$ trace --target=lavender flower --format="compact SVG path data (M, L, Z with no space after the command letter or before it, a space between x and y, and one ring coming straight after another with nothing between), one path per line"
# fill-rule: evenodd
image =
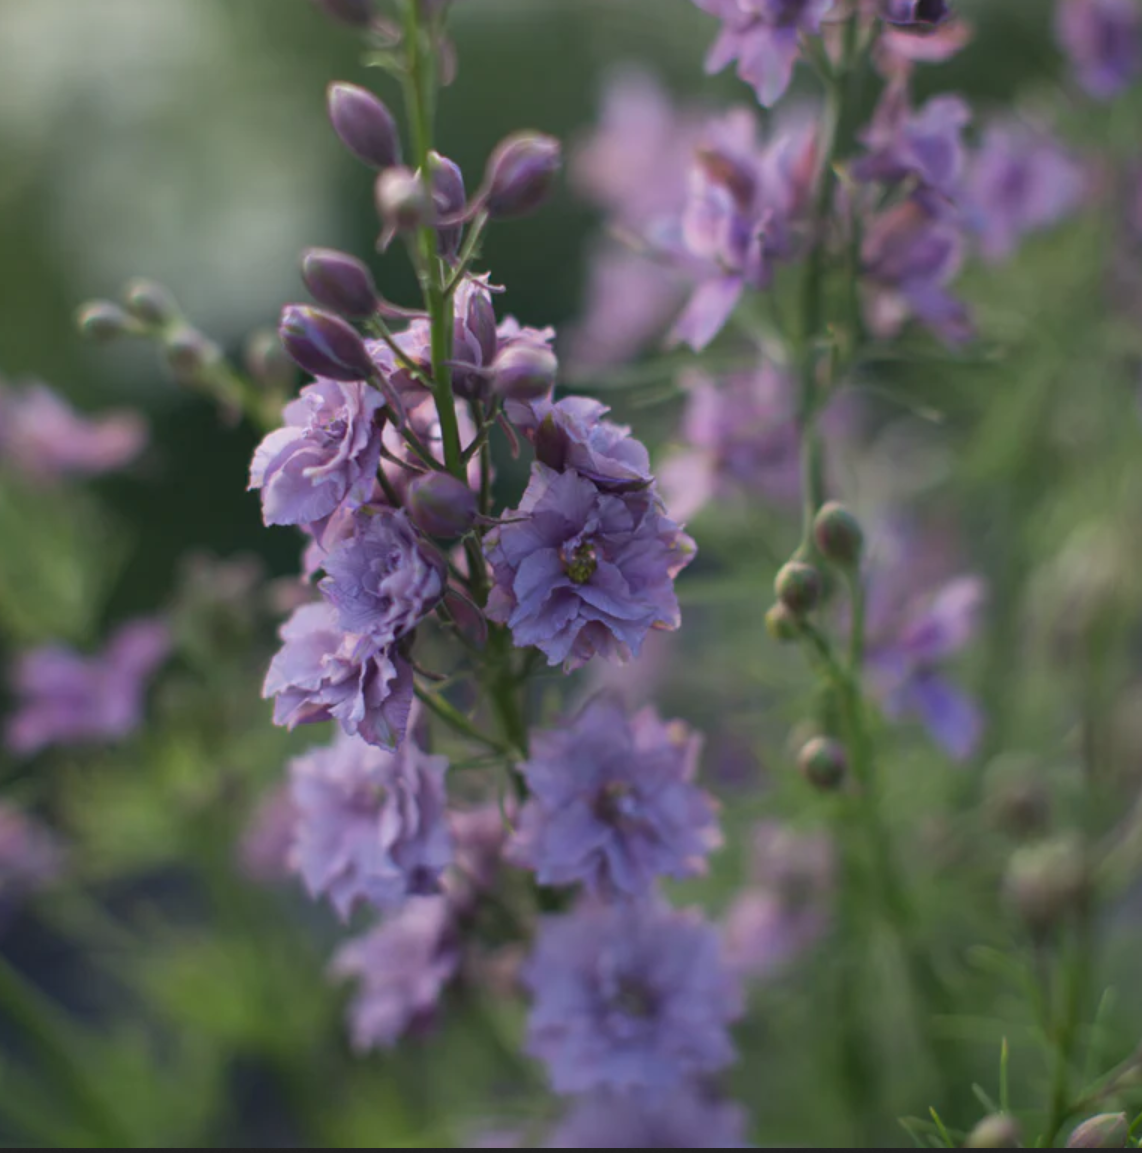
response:
M753 87L761 104L768 107L776 103L789 87L796 62L800 55L799 39L803 35L820 34L822 20L834 8L834 0L693 0L699 8L719 18L723 23L722 30L706 61L707 73L719 72L736 59L739 77Z
M711 798L694 785L701 741L678 721L666 726L651 707L629 717L618 702L596 697L563 729L533 734L530 760L521 767L531 795L520 816L517 834L509 846L510 859L534 871L540 884L559 886L582 883L589 893L605 897L640 897L648 893L659 876L683 878L704 872L706 855L721 842Z
M48 746L116 741L129 735L141 724L148 681L169 656L171 639L166 623L155 619L139 619L121 626L101 653L86 657L65 646L56 645L39 648L24 655L15 667L14 688L21 701L7 728L6 744L13 752L29 755Z
M1023 235L1050 227L1075 209L1085 193L1086 181L1082 170L1054 139L1014 119L990 124L984 134L982 144L970 167L967 185L968 216L979 238L983 258L996 263L1012 255Z
M554 1090L562 1094L576 1094L604 1088L617 1092L648 1090L670 1092L695 1075L719 1071L735 1058L726 1026L742 1012L739 990L723 966L717 933L695 913L674 911L653 900L640 905L584 906L568 916L544 919L522 980L535 997L528 1030L528 1053L546 1063Z
M251 467L250 488L262 490L263 517L266 525L302 525L317 522L331 515L344 501L359 505L369 499L380 458L380 433L375 420L385 401L380 393L366 384L321 380L302 389L299 398L284 409L286 426L268 435L257 449Z
M537 646L553 665L562 662L567 670L576 669L596 654L625 661L637 653L650 628L677 629L681 619L672 579L694 557L694 543L666 516L652 489L620 495L607 493L573 470L561 474L537 462L520 507L485 537L485 551L493 570L494 586L488 600L487 617L510 626L518 647Z
M356 738L340 733L332 746L313 750L290 763L291 793L297 816L292 862L312 897L326 896L344 920L359 903L386 910L400 907L408 897L429 895L439 891L441 876L453 857L446 813L445 776L449 766L446 758L426 755L410 737L392 754Z
M452 913L447 900L441 896L413 900L394 916L364 936L348 942L335 955L329 972L338 979L357 979L360 989L348 1008L352 1045L359 1054L377 1048L391 1048L405 1033L419 1031L431 1024L443 991L459 970L460 959Z
M137 458L147 443L148 430L141 416L129 411L112 412L97 418L85 418L76 413L61 397L45 385L35 384L20 391L7 390L0 381L0 459L38 481L53 481L68 477L91 477L123 468Z
M656 1094L637 1093L625 1095L601 1092L583 1099L562 1122L545 1145L553 1149L610 1149L619 1148L648 1149L665 1148L740 1149L749 1147L745 1140L746 1112L735 1104L711 1099L693 1088L687 1087L663 1097Z
M19 897L50 884L62 873L64 865L64 849L57 837L44 826L20 810L6 803L0 802L0 907Z
M1077 82L1088 95L1099 100L1111 100L1133 83L1142 71L1142 14L1134 0L1060 0L1056 12L1056 36L1074 71Z
M383 748L394 749L404 737L413 695L412 670L405 658L390 648L380 647L366 638L341 630L335 609L329 604L308 604L298 608L280 630L284 645L271 663L263 689L264 698L275 697L274 722L291 729L298 725L338 720L346 733Z

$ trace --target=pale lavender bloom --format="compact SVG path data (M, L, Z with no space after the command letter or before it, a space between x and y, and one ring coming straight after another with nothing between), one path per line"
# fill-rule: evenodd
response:
M446 568L442 557L430 550L411 524L405 511L380 508L359 511L353 518L352 533L329 549L321 563L327 575L320 583L321 592L338 611L341 627L347 632L363 635L379 645L390 645L413 630L438 602L444 591Z
M259 884L270 884L285 880L291 873L289 859L295 836L297 813L288 785L282 784L266 794L254 810L242 834L238 847L238 863L244 876Z
M574 471L559 473L537 462L520 506L485 537L486 554L493 570L494 586L488 599L487 617L510 627L517 647L537 646L553 665L562 662L569 672L596 655L625 661L638 652L650 628L677 629L681 620L673 581L697 551L692 541L666 516L653 489L621 494L606 493Z
M1077 208L1086 190L1085 172L1055 139L1014 119L989 124L969 171L966 196L968 217L979 238L981 253L987 261L998 262L1012 255L1024 235L1051 227Z
M63 847L56 835L39 822L20 810L4 802L0 802L0 906L50 884L60 876L64 868L65 854Z
M71 476L91 477L123 468L139 456L148 441L148 427L138 414L128 411L115 411L91 419L80 415L47 385L36 384L18 391L7 390L0 381L0 459L36 480L51 481Z
M460 955L454 917L446 898L430 897L410 901L403 909L370 932L343 945L335 955L330 968L331 975L340 980L355 979L359 990L349 1005L348 1018L352 1046L358 1053L393 1047L404 1034L425 1030L432 1024L443 991L459 972Z
M831 840L819 834L802 834L775 824L764 824L754 832L751 884L736 898L727 913L723 931L728 964L744 977L767 980L817 943L827 932L831 918L831 901L835 880L836 864Z
M14 689L21 702L7 727L6 744L14 752L28 755L49 746L113 742L132 734L142 722L146 693L150 680L169 655L172 643L167 623L156 619L139 619L120 626L102 652L88 657L62 645L45 646L23 655L15 666Z
M439 893L442 874L453 859L446 809L445 777L448 769L448 758L425 754L410 735L395 753L380 749L340 732L332 746L312 750L290 763L291 793L297 816L291 860L313 898L325 895L345 920L359 903L383 910L397 909L410 897Z
M365 637L345 633L339 626L336 609L323 603L301 605L281 628L283 646L271 663L263 689L263 698L275 697L274 723L292 729L298 725L338 720L346 733L383 748L394 749L404 737L413 696L412 666L392 648L380 647Z
M464 812L450 811L449 822L454 850L454 871L445 881L446 892L455 910L468 910L481 894L491 889L503 860L508 834L507 822L514 809L510 806L503 808L497 803Z
M521 811L516 835L507 849L513 862L533 870L541 885L563 886L581 883L590 894L606 898L646 896L659 877L685 878L703 873L707 855L722 843L712 799L694 784L702 740L679 721L665 724L651 707L629 716L619 702L601 697L593 699L566 727L532 734L530 759L520 767L531 795Z
M1060 0L1056 12L1056 37L1069 59L1079 85L1091 96L1100 100L1111 100L1132 84L1142 71L1142 15L1135 0Z
M727 1025L743 1011L737 983L723 965L718 933L694 911L680 913L653 899L639 904L585 905L565 916L543 919L533 953L522 978L534 998L528 1029L527 1053L546 1063L553 1088L560 1094L577 1094L603 1088L618 1092L649 1090L669 1093L699 1074L718 1072L735 1059Z
M626 1094L599 1092L580 1101L553 1133L545 1147L555 1149L658 1149L743 1149L749 1147L745 1139L747 1117L744 1109L734 1103L713 1099L690 1086L664 1095L640 1093Z
M772 106L782 97L791 83L794 67L800 56L799 38L803 35L816 35L820 33L823 18L834 8L834 0L694 0L698 7L720 19L723 27L706 60L707 73L718 72L736 60L738 76L755 89L759 102L766 107Z
M299 398L284 409L286 426L268 435L257 449L251 466L250 489L262 489L263 518L267 525L309 525L329 517L344 502L358 505L369 499L380 458L381 437L375 418L386 402L379 391L362 382L352 383L320 380L302 389Z

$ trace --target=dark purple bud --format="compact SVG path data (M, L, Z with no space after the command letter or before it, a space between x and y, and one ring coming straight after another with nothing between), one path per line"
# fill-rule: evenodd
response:
M83 337L101 342L108 342L138 331L131 319L123 309L108 301L94 301L81 307L76 316L77 327Z
M431 220L432 210L424 185L418 174L403 166L396 166L382 172L376 181L375 196L377 212L384 226L381 245L383 251L396 235L414 231Z
M887 22L904 26L915 25L933 27L943 22L950 14L950 8L947 0L884 0L883 16Z
M814 522L814 537L818 550L825 559L843 569L854 569L859 563L863 546L863 532L857 520L850 511L837 502L827 502L819 511Z
M167 326L176 320L179 314L177 305L168 290L153 281L138 279L129 283L124 290L123 298L127 309L136 319L148 326L159 328Z
M330 18L349 27L362 30L369 26L375 15L374 0L312 0L316 7Z
M1088 1120L1076 1128L1067 1144L1067 1148L1122 1149L1127 1147L1130 1127L1129 1121L1125 1113L1099 1115Z
M338 317L315 308L299 305L289 305L283 310L279 333L285 350L302 369L316 376L347 382L369 379L374 373L375 368L362 338L348 323Z
M309 249L303 254L302 279L318 303L349 319L364 320L375 316L379 303L377 289L371 272L362 262L347 254L328 249Z
M434 152L430 154L433 196L437 218L448 219L460 216L467 208L467 196L462 171L453 161ZM463 236L463 224L441 226L438 230L438 252L446 259L451 260L457 257Z
M276 331L262 330L251 335L244 350L244 361L250 376L258 383L269 389L284 392L291 391L296 382L297 367L285 350Z
M477 514L476 495L467 483L445 473L434 472L419 476L408 487L407 507L413 523L428 536L451 539L464 535L474 525Z
M816 568L802 562L793 561L784 565L777 575L775 582L775 590L778 600L782 604L793 614L799 617L813 611L819 602L822 594L822 582L820 574Z
M1019 1123L1012 1117L1006 1114L995 1114L985 1118L976 1125L969 1135L965 1143L965 1148L1019 1148L1021 1141L1021 1129Z
M505 138L497 147L489 160L485 176L484 206L492 218L501 219L524 216L536 210L550 194L562 164L561 144L552 136L531 132L521 132Z
M399 134L394 120L384 103L369 91L348 83L335 83L328 88L328 106L331 122L342 143L365 164L383 170L401 163L401 150Z
M771 638L780 643L790 643L798 639L801 634L801 623L799 617L791 612L783 603L777 602L767 612L765 618L766 629Z
M554 353L547 347L523 341L507 345L496 357L491 368L491 387L496 394L507 400L532 401L546 397L554 387L558 370L558 362Z
M848 764L844 746L834 739L826 737L814 737L803 747L798 757L798 767L803 777L816 788L823 791L834 791L842 785L846 777Z
M167 363L176 379L188 383L194 383L217 364L223 355L218 345L196 330L189 328L182 328L171 334L164 342Z

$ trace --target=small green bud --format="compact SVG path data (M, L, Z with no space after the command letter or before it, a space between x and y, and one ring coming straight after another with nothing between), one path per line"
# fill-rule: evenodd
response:
M1067 1143L1066 1148L1122 1149L1127 1147L1129 1131L1129 1122L1125 1113L1099 1115L1084 1122L1075 1129Z
M814 522L814 540L819 551L825 559L843 569L852 569L858 567L863 549L864 535L859 523L849 510L837 502L827 502L818 512Z
M970 1133L965 1143L965 1148L1019 1148L1021 1141L1021 1127L1014 1118L1006 1114L995 1114L981 1120Z
M1039 933L1047 931L1063 919L1083 907L1089 895L1089 873L1084 846L1075 836L1061 836L1050 840L1021 848L1012 855L1004 881L1004 888L1007 899L1032 932Z
M792 561L783 566L777 575L775 582L775 591L778 599L790 612L799 617L811 612L820 602L822 591L822 580L819 571L811 565L802 562Z
M125 311L117 305L108 301L95 301L84 305L79 310L76 318L77 326L82 336L99 342L106 343L130 334L135 330L131 319Z
M174 322L179 315L177 305L168 290L158 283L143 279L137 279L130 282L123 291L123 299L127 309L138 321L152 328L162 328Z
M848 765L846 752L842 744L833 738L818 736L806 743L798 756L798 767L803 777L816 788L822 791L835 791L842 785L846 777Z
M264 328L251 334L244 347L244 363L249 374L259 385L282 392L291 392L296 384L298 372L296 365L286 352L277 333Z
M217 363L222 354L218 346L196 330L187 328L174 332L165 343L167 364L177 379L186 383L195 383L202 377L203 373Z
M801 626L798 617L794 614L782 603L778 602L767 611L765 619L766 628L770 636L775 640L781 643L789 643L798 639L801 633Z

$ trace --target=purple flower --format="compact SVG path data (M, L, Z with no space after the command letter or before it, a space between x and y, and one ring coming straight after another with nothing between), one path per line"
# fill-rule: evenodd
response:
M341 947L332 960L330 972L336 979L357 979L360 989L347 1010L353 1048L360 1054L376 1048L390 1048L406 1033L422 1030L431 1024L443 991L459 970L460 959L453 916L446 898L433 897L414 900L380 926Z
M694 912L677 912L654 900L641 904L585 905L569 915L544 919L522 980L535 998L528 1026L528 1054L546 1063L554 1090L562 1094L577 1094L603 1088L618 1092L645 1090L670 1092L699 1074L716 1072L733 1062L734 1052L727 1027L742 1009L738 985L724 967L717 932Z
M347 734L361 737L367 743L393 750L404 737L413 696L413 677L410 665L395 649L377 646L367 638L341 630L334 607L327 604L308 604L298 608L280 630L284 645L271 663L263 689L264 698L276 697L273 722L291 729L298 725L337 719Z
M8 904L12 899L42 888L56 880L63 872L65 853L59 839L43 825L20 810L6 803L0 802L0 907Z
M362 382L352 383L321 380L302 389L299 398L284 409L286 426L268 435L256 451L251 467L250 489L262 489L263 518L267 525L306 525L328 518L345 500L357 505L369 499L380 458L381 439L375 418L385 402L381 393Z
M1092 97L1099 100L1111 100L1132 84L1142 70L1142 14L1134 0L1060 0L1056 13L1056 37L1069 59L1079 85Z
M266 794L258 804L244 830L238 846L238 862L244 876L258 884L270 884L285 880L290 874L289 858L296 834L297 812L288 785L282 783Z
M883 9L883 18L891 24L906 25L935 26L947 20L951 12L947 0L884 0Z
M112 742L128 736L141 724L148 682L170 654L171 638L166 623L155 619L140 619L121 626L101 653L88 657L62 645L45 646L25 654L15 666L14 687L21 702L7 729L6 744L14 753L31 754L51 745L72 745L90 742Z
M658 1149L741 1149L749 1147L745 1140L746 1114L742 1108L732 1103L711 1099L694 1088L686 1087L663 1097L656 1094L635 1093L626 1095L600 1092L580 1101L553 1133L545 1147L553 1149Z
M822 20L834 8L834 0L694 0L698 7L720 19L724 25L706 61L707 73L717 73L736 59L739 77L755 89L759 102L767 108L777 102L789 87L794 67L800 55L799 40L802 35L816 35L820 33Z
M1023 235L1052 226L1076 208L1085 194L1086 180L1082 170L1054 139L1014 119L989 125L984 134L982 144L970 167L967 185L968 216L980 239L980 247L984 258L993 263L1008 258L1015 250Z
M530 760L521 767L531 795L520 815L517 834L509 846L509 859L534 871L541 885L562 886L582 883L589 893L604 897L641 897L650 891L658 877L686 878L704 872L706 856L722 843L711 798L694 785L701 740L678 721L665 725L651 707L629 717L619 702L596 697L565 728L533 734Z
M380 508L360 511L354 515L351 535L334 545L321 562L327 576L319 583L322 592L338 611L341 626L346 632L368 636L377 645L388 646L413 630L443 596L446 569L442 558L430 551L413 528L406 512Z
M447 758L425 754L409 736L396 752L388 752L341 733L330 747L314 749L290 763L291 793L297 816L291 861L312 897L326 896L344 920L359 903L387 911L401 906L410 897L438 893L442 874L453 858L446 810L445 778L448 768Z
M594 483L571 470L561 474L537 462L520 506L485 537L486 554L493 570L494 584L487 606L488 618L510 626L517 647L537 646L553 665L562 662L569 672L597 654L624 661L637 654L650 628L677 629L681 619L672 580L696 553L693 543L666 515L652 489L624 494L603 493Z
M86 418L79 415L57 394L45 385L37 384L17 392L7 390L0 381L0 459L38 481L52 481L70 476L89 477L120 469L136 459L148 442L147 426L138 414L127 411L112 412L97 418Z

